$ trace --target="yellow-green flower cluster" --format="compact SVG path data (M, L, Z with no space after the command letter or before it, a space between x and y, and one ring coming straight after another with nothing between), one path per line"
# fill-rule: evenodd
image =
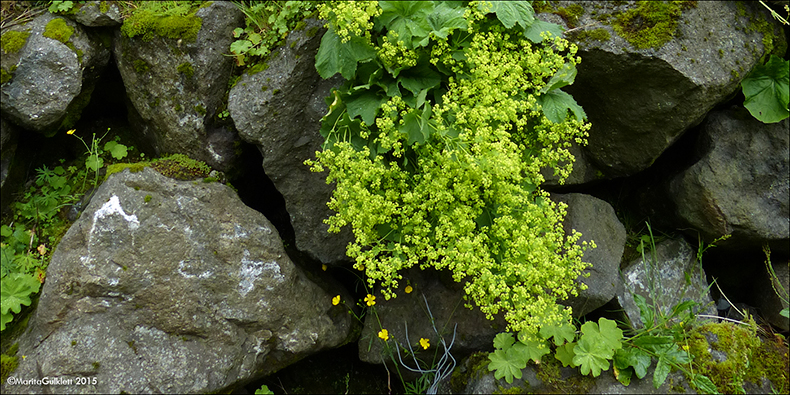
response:
M510 34L500 25L480 27L486 21L471 4L466 15L472 39L459 58L446 40L437 39L430 50L430 61L463 77L451 78L442 85L446 91L439 102L430 106L432 123L437 129L424 144L407 144L407 136L401 129L407 114L423 114L422 109L411 108L397 95L383 103L375 121L375 135L364 124L360 136L385 149L386 155L371 154L369 147L353 145L351 139L340 138L331 149L318 153L312 170L329 169L328 181L337 185L328 206L337 213L326 221L332 232L350 224L356 239L347 246L347 255L355 260L355 268L365 271L371 286L379 285L386 300L395 296L403 270L416 266L451 270L456 281L464 281L469 307L474 303L490 318L503 312L509 330L537 333L539 326L569 321L571 312L556 303L578 293L575 280L588 265L581 260L584 249L595 245L577 245L580 233L565 234L562 227L566 205L552 202L539 187L544 180L540 169L553 168L562 181L569 175L574 159L568 149L572 141L584 144L590 125L568 117L562 124L547 119L538 103L539 92L565 63L578 64L575 47L563 39L546 37L541 45L532 44L520 34ZM387 40L377 50L380 58L399 67L411 57Z
M335 31L343 42L348 42L352 36L360 36L370 38L370 31L373 27L373 18L381 14L382 10L378 5L378 1L333 1L324 3L319 6L319 15L321 19L333 21L332 26Z

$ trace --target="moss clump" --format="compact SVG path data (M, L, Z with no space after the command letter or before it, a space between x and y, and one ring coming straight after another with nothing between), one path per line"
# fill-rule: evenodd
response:
M260 72L265 71L269 66L267 63L263 62L264 63L259 63L249 68L248 67L247 73L250 75L256 74Z
M143 162L131 163L120 163L112 164L107 167L106 174L104 180L105 180L112 174L119 173L125 169L129 169L131 173L135 173L143 170L143 168L150 166L151 162L144 161Z
M306 37L310 38L315 36L319 30L320 29L318 26L314 26L306 31L305 33Z
M47 24L42 36L57 40L63 43L67 43L71 36L74 32L74 28L70 26L66 23L64 19L60 18L55 18Z
M5 54L10 54L18 52L25 44L30 33L29 32L9 31L1 35L0 40L0 47Z
M660 48L674 37L682 10L686 8L695 7L697 2L659 1L638 1L636 8L631 9L617 16L612 24L615 31L637 49Z
M194 70L192 66L189 62L186 62L179 65L178 64L177 70L179 73L183 73L187 78L192 78L194 74Z
M152 196L149 194L144 197L144 202L147 203L151 201L152 200Z
M751 321L748 326L738 325L727 322L706 324L694 330L688 338L689 351L694 357L694 371L708 376L721 393L744 393L743 383L747 381L760 385L762 378L767 378L780 393L786 393L788 389L788 360L786 343L773 348L770 342L763 342L756 334L756 325Z
M764 17L747 13L746 6L741 2L736 3L739 16L748 17L749 24L745 31L747 33L757 32L763 35L762 41L764 49L764 53L759 62L764 63L765 59L771 54L775 54L779 57L783 57L787 49L787 42L778 37L774 32L774 28L768 20ZM746 47L752 51L754 51L754 48Z
M107 1L101 1L99 7L100 12L103 13L107 13L109 10L109 3L108 5Z
M567 7L558 8L554 13L562 17L567 23L569 28L573 28L577 27L578 21L580 17L584 14L584 8L577 4L573 4Z
M8 72L7 72L5 68L0 68L0 84L4 84L12 79L12 74Z
M0 354L0 380L5 381L11 373L15 370L18 365L18 357L14 356L10 356L5 354Z
M188 42L195 42L199 31L202 26L202 19L196 16L197 8L192 9L179 5L171 9L163 9L164 5L158 5L144 2L131 16L124 20L121 31L126 37L133 38L140 35L143 41L150 41L157 36L172 39L182 39Z
M577 42L600 41L602 42L607 41L611 38L611 36L608 30L601 28L587 31L581 31L575 35L575 39Z
M136 73L143 73L148 71L149 69L148 63L141 59L136 59L133 63L133 67Z
M173 154L151 163L151 167L163 175L180 180L189 180L200 179L208 177L212 169L201 161L194 160L183 154Z
M208 113L207 112L206 108L201 105L196 105L195 107L194 105L194 110L199 114L203 116L204 116Z

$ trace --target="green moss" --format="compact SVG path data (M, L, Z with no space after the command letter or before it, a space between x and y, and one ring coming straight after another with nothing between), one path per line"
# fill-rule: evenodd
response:
M255 65L249 68L248 68L247 72L249 75L253 75L268 69L269 65L267 63L263 62Z
M71 341L71 346L76 346L77 344L78 343L74 340Z
M306 31L305 33L306 37L314 37L317 33L321 27L315 26Z
M779 393L786 393L788 389L788 366L787 345L782 342L778 345L762 341L756 334L756 325L751 321L748 326L734 324L727 322L706 324L694 330L688 338L689 351L694 357L693 363L694 371L708 376L721 393L744 393L743 385L746 380L759 385L762 378L768 378Z
M201 161L194 160L183 154L173 154L151 163L151 167L163 175L180 180L190 180L207 177L212 169Z
M71 36L74 32L74 28L68 25L64 19L60 18L54 18L47 24L42 36L57 40L63 43L67 43Z
M194 110L201 115L204 116L208 113L207 112L206 108L201 105L196 105L195 107L194 105Z
M182 111L183 109L180 103L178 103L174 106L174 110L178 112Z
M10 356L5 354L0 354L0 380L5 381L12 372L17 368L18 364L18 357L14 356Z
M535 366L537 378L543 382L545 392L556 393L588 393L595 383L595 379L589 376L575 375L567 379L562 379L561 366L561 362L555 358L551 353L541 359L541 364Z
M296 41L292 41L290 45L288 46L292 49L294 49L296 47L297 43Z
M95 86L90 86L84 88L72 101L68 106L66 110L66 116L61 123L60 129L65 130L72 129L80 119L82 114L82 110L89 104Z
M139 353L138 352L136 345L134 340L127 342L128 346L132 349L135 354Z
M150 166L150 162L144 162L130 163L120 163L112 164L107 167L106 174L104 180L111 175L122 171L125 169L129 169L131 173L135 173L143 170L144 167Z
M148 71L149 69L148 63L141 59L136 59L133 63L133 65L135 72L140 73L144 73Z
M177 71L184 74L187 78L192 78L194 74L194 70L192 66L189 62L186 62L181 64L177 67Z
M120 31L127 37L132 38L139 36L145 41L150 41L157 36L172 39L182 39L188 42L195 42L197 37L198 32L202 26L202 19L195 15L197 9L190 11L182 7L168 10L164 10L155 4L143 3L144 5L140 7L129 17L125 19Z
M697 6L696 2L688 1L683 2L649 1L638 1L636 7L617 16L612 25L616 32L637 49L660 48L673 38L683 9Z
M149 194L147 194L144 198L144 202L147 203L151 201L152 200L152 196Z
M266 91L270 88L269 87L265 85L264 84L261 88L261 91L265 92Z
M106 13L109 11L110 7L107 1L101 1L99 7L100 12L102 13Z
M584 13L584 8L577 4L573 4L566 7L558 8L554 13L562 17L567 23L569 28L573 28L577 27L578 20Z
M587 31L581 31L574 36L574 39L578 42L600 41L603 42L608 41L611 37L611 36L608 30L603 28L596 29Z
M0 84L4 84L12 79L12 74L8 72L7 72L5 68L0 68Z
M150 104L151 107L158 107L160 104L160 98L155 98Z
M281 92L281 90L279 89L275 89L271 92L275 95Z
M30 33L28 32L10 31L6 31L0 38L0 47L5 54L10 54L18 52L25 44Z
M773 25L769 21L767 16L756 15L748 12L743 2L737 2L738 14L749 19L748 25L744 32L749 33L757 32L763 35L762 41L764 53L760 60L762 64L772 53L779 57L783 57L787 49L787 42L777 35L782 34L781 31L775 32ZM754 48L746 47L752 51L754 51Z
M93 369L95 370L99 370L100 366L100 363L98 361L94 361L92 364Z

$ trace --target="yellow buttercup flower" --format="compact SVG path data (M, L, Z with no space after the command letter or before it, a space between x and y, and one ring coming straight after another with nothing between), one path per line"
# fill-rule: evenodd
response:
M366 301L367 306L371 306L375 305L375 298L377 298L373 295L369 294L364 298L365 303Z
M327 270L327 265L325 264L322 265L322 270L325 271Z
M422 346L424 350L429 348L430 347L429 340L424 338L421 338L419 342L420 344L420 346Z
M68 133L66 134L70 135L74 134L76 130L77 129L72 129L66 132Z
M378 337L386 341L387 340L389 339L389 335L387 330L386 329L382 329L378 334Z
M333 305L337 305L339 304L341 300L341 296L339 294L332 299L332 303Z
M413 291L413 287L411 285L407 285L405 288L405 293L409 294L410 293Z

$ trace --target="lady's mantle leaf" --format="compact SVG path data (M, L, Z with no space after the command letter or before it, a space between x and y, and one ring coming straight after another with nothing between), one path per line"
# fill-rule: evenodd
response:
M559 25L537 19L530 26L526 28L524 32L524 36L534 43L540 43L543 39L540 35L541 32L546 31L551 33L552 37L560 37L563 33L563 28Z
M570 109L575 116L578 122L586 118L586 112L580 107L572 96L557 88L538 97L538 103L542 108L544 115L551 121L555 123L563 123Z
M420 47L429 45L430 33L442 39L447 39L454 29L467 29L467 21L463 18L464 12L464 8L453 8L444 3L440 3L435 8L433 12L428 16L427 21L429 28L429 35L419 42Z
M769 61L764 65L756 67L741 83L742 88L745 98L744 105L755 118L765 123L775 123L789 117L788 104L790 100L790 61L784 61L780 58L772 55Z
M520 371L526 367L526 361L520 358L512 352L512 348L506 352L502 350L496 350L488 355L491 361L488 366L490 371L495 371L494 377L497 379L505 378L508 383L512 383L514 377L520 379L522 376L522 371Z
M356 36L352 36L348 42L343 43L340 37L330 28L324 35L316 57L315 67L319 74L323 79L327 79L339 72L345 79L349 80L354 77L357 67L357 62L373 59L376 55L376 51L360 37Z
M31 304L30 295L39 291L41 284L35 277L22 273L13 273L2 279L0 290L0 330L4 330L7 323L12 320L11 312L16 313L20 313L22 305L28 306Z
M574 348L573 351L575 355L573 358L573 363L580 366L580 370L583 375L587 375L592 372L594 378L600 375L602 370L609 370L609 361L605 356L607 350L599 344L594 344L586 339L583 338Z
M369 126L375 124L375 117L378 110L382 103L386 101L386 97L377 94L374 90L368 89L361 89L349 96L345 100L349 115L352 118L360 116L364 123Z
M389 31L397 33L399 42L401 39L408 49L413 49L413 41L419 41L424 39L428 35L429 31L428 17L434 10L434 3L426 1L380 1L379 4L382 10L382 12L378 19Z
M575 330L573 326L569 324L566 324L561 326L548 325L544 325L540 330L540 335L545 339L554 338L554 344L558 346L566 342L564 341L570 342L574 340L575 334Z
M535 20L534 17L534 11L531 5L526 1L491 1L493 6L490 11L495 13L497 17L504 26L511 29L517 23L524 29L530 26Z
M509 348L514 344L515 340L512 333L504 332L495 336L493 344L495 348L505 350Z
M557 347L555 357L558 360L566 367L569 366L573 368L579 366L573 363L573 359L576 355L573 350L577 343L566 343L564 346Z

